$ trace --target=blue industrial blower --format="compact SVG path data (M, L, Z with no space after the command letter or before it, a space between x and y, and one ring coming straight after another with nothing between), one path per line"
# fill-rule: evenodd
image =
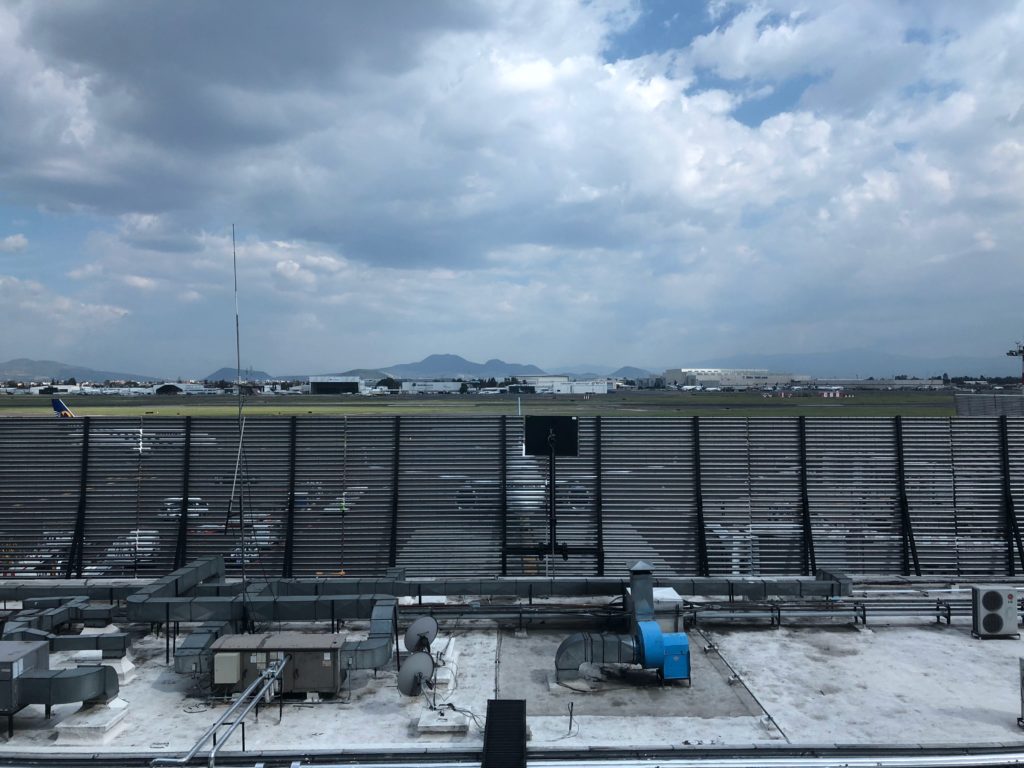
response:
M556 653L556 681L561 682L579 678L579 666L585 662L638 664L645 669L655 669L663 680L691 680L689 642L686 633L663 633L655 618L653 591L652 566L641 560L630 569L631 617L631 633L627 635L600 633L577 633L566 638L560 645Z

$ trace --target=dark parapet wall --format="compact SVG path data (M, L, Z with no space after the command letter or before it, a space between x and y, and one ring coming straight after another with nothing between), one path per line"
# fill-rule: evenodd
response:
M817 567L848 573L982 576L1018 573L1022 564L1016 501L1024 496L1024 417L938 418L876 418L580 417L578 456L557 457L555 525L548 514L548 457L524 455L522 417L318 417L248 417L240 455L237 420L220 418L0 419L0 577L149 578L165 576L180 562L210 556L222 558L227 575L322 577L380 577L397 568L410 577L588 577L618 573L642 558L665 577L812 575Z

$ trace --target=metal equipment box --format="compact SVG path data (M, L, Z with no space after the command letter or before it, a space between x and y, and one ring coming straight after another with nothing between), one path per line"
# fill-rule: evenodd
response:
M345 641L344 636L333 634L310 634L298 632L281 632L244 635L228 635L218 638L211 647L214 656L215 684L227 686L233 691L241 691L258 677L269 664L282 657L288 657L288 668L281 678L281 694L301 694L314 692L329 696L334 695L340 690L346 674L340 663L340 650ZM231 683L226 678L221 684L216 677L217 667L223 655L239 656L239 677Z
M983 639L1013 637L1019 637L1018 626L1017 593L1013 587L1005 585L972 586L972 635Z
M663 637L664 657L663 675L666 680L690 680L690 661L688 637L682 633L665 633Z
M221 652L214 655L213 682L214 685L237 685L241 677L241 654L238 652Z

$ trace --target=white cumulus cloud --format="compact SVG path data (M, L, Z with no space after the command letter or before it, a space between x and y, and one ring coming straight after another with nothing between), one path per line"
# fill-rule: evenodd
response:
M21 233L3 237L0 241L0 252L15 252L23 250L28 246L28 239Z

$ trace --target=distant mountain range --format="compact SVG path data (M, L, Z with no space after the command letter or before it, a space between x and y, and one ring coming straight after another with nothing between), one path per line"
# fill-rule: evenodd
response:
M223 367L205 377L205 381L211 382L216 381L236 382L238 369L234 367ZM241 369L241 377L243 381L269 381L284 378L282 377L275 377L264 371L249 369Z
M684 358L675 367L763 368L776 372L840 378L886 378L901 374L922 377L937 377L947 373L952 376L1014 376L1020 373L1020 360L1002 355L980 357L954 356L931 359L858 349L817 353L770 354L747 354L694 360ZM358 376L367 381L376 381L389 376L398 379L483 379L546 375L546 371L533 364L509 363L495 358L479 364L454 354L431 354L419 362L401 363L378 369L358 368L330 375ZM19 358L0 363L0 381L44 381L73 379L93 382L133 380L143 382L163 381L163 377L101 370L54 361ZM664 368L651 370L627 365L613 371L607 366L585 365L559 367L554 372L580 379L608 376L620 379L637 379L661 374ZM284 380L308 380L309 374L273 375L263 370L243 369L241 378L251 381ZM224 367L205 376L206 381L235 381L235 367Z
M453 354L432 354L418 362L398 364L386 367L385 371L395 378L494 378L499 379L514 376L544 375L544 371L537 366L528 364L508 363L498 359L491 359L483 363L472 362Z
M76 381L102 382L107 381L129 381L146 382L163 380L158 377L139 374L98 370L82 366L53 361L19 358L0 363L0 381L40 382L54 380L65 381L73 377Z

